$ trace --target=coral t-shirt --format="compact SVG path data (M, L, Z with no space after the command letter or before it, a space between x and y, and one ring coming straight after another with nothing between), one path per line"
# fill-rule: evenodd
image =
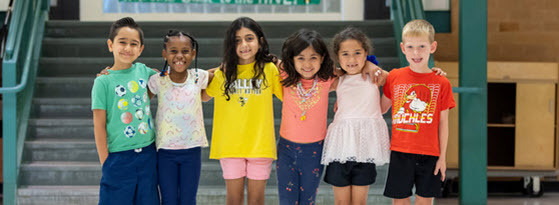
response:
M436 156L440 156L438 131L441 111L455 107L455 102L452 93L452 88L447 78L437 75L433 72L429 73L417 73L413 71L408 67L397 69L390 71L385 84L383 90L385 96L392 100L392 127L391 150L400 152Z
M302 87L307 92L311 92L312 96L306 99L301 97L297 90L297 85L287 87L283 87L283 92L284 98L282 110L282 118L280 130L280 136L291 141L302 143L309 143L321 141L325 139L327 128L327 119L329 96L330 87L335 78L324 81L319 79L313 89L314 80L300 79Z

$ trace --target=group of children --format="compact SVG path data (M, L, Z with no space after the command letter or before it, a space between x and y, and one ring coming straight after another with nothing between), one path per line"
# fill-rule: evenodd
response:
M441 75L442 71L434 72L427 65L429 57L436 49L433 26L423 20L413 20L405 26L401 48L410 65L387 73L369 61L375 62L370 41L362 31L350 27L334 36L332 54L317 31L302 29L288 37L282 47L281 60L269 53L269 47L261 27L252 19L243 16L232 22L225 34L223 59L219 68L206 71L197 68L198 43L190 34L180 31L172 30L165 34L162 55L166 62L161 73L135 61L143 50L143 32L133 19L126 17L112 24L107 44L114 57L114 63L106 73L96 78L92 91L92 105L96 143L103 174L101 181L99 204L195 204L201 169L201 147L208 147L201 102L215 97L210 159L219 159L227 191L226 205L243 204L246 185L248 204L265 204L264 192L274 159L276 163L280 204L314 204L325 164L324 182L333 185L335 204L366 204L369 187L376 180L376 167L390 162L384 195L393 199L394 204L409 204L414 184L416 188L416 204L430 204L433 198L438 196L446 168L445 156L448 133L448 110L455 106L449 81ZM273 95L283 101L280 135L277 145L274 129ZM337 110L333 123L327 128L328 95L335 90L337 94ZM387 126L382 116L392 106L392 137L389 139ZM155 124L151 116L150 99L158 94L158 106ZM193 60L195 65L193 69L188 69ZM382 85L383 91L382 97L379 89Z

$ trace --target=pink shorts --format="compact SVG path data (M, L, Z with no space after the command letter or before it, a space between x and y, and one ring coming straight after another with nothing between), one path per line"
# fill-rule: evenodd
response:
M257 180L266 180L269 178L271 171L273 159L271 158L221 158L220 162L223 173L223 179L236 179L241 178L246 176L248 179Z

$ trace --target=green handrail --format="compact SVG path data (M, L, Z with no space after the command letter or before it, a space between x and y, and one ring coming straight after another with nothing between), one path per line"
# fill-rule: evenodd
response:
M19 169L21 162L23 147L23 143L27 134L27 125L31 107L31 103L40 54L41 49L45 23L48 16L49 0L20 0L15 2L14 10L9 29L3 65L2 76L3 86L0 91L3 95L3 190L3 204L8 205L17 204L17 193ZM18 76L21 80L17 83Z
M394 23L394 30L397 43L397 47L398 55L400 63L400 68L409 65L404 55L401 51L399 43L402 42L402 30L406 23L412 20L417 19L425 19L422 1L416 0L392 0L391 9L391 18ZM432 54L429 60L429 66L430 68L434 67L434 60Z

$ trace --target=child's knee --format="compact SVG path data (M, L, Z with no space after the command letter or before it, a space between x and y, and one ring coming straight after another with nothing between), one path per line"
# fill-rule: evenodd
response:
M425 197L422 197L418 195L416 195L415 198L415 204L418 205L431 205L433 201L434 198L430 197L429 198Z
M411 203L411 201L409 197L408 198L400 199L393 199L393 205L410 205Z

